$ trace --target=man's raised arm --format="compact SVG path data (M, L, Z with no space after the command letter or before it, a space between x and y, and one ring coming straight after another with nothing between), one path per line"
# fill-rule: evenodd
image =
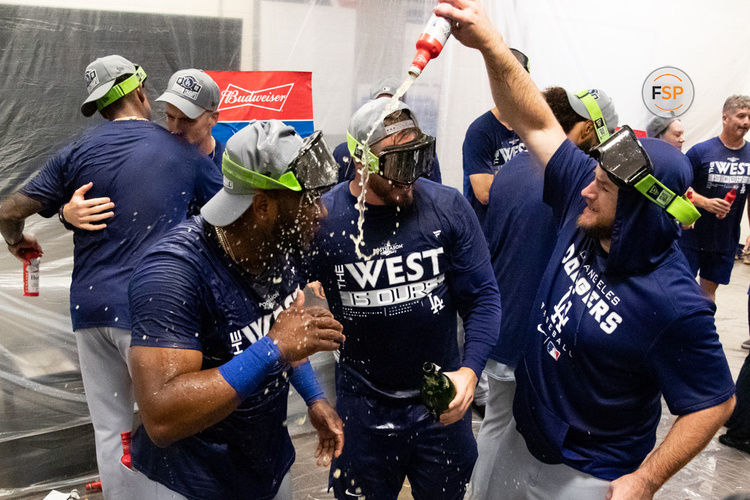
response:
M541 164L545 165L566 137L563 131L543 97L529 75L512 53L500 34L489 20L479 0L442 0L435 8L435 13L452 21L452 34L463 44L469 47L478 49L483 55L488 73L494 103L503 113L503 118L520 137L530 152L538 158Z

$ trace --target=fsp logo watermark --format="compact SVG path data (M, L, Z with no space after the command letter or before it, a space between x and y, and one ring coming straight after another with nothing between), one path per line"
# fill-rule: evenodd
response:
M694 96L694 86L688 75L678 68L666 66L655 70L648 75L643 83L642 92L643 101L646 107L651 113L661 117L682 116L692 104Z

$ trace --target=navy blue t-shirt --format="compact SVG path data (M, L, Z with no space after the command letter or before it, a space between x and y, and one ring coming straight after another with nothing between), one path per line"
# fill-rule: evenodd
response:
M497 120L491 110L480 116L471 123L466 133L462 148L463 160L463 193L476 213L481 225L485 217L486 206L480 203L475 196L470 181L470 176L476 174L496 174L502 165L519 153L526 150L525 146L515 132L510 130Z
M225 144L217 140L216 140L213 154L210 157L221 173L222 165L222 159L225 148Z
M490 190L486 215L482 228L489 246L491 261L502 299L502 322L499 326L499 338L489 357L515 368L525 341L526 327L538 286L555 244L558 224L549 206L544 203L542 198L544 179L541 166L537 165L531 155L524 151L507 162L496 174Z
M322 198L329 214L322 222L316 241L317 250L312 262L312 273L323 284L331 311L342 324L347 338L341 349L340 362L345 369L358 375L374 389L391 397L415 397L422 382L422 366L425 361L435 362L446 371L456 370L463 365L472 368L479 377L497 337L496 325L500 322L500 298L490 264L486 246L475 216L457 190L419 178L415 184L413 204L407 208L367 205L364 221L364 245L361 249L371 259L361 259L356 255L352 235L357 235L355 197L351 194L348 182L339 184ZM459 356L457 341L457 311L464 319L466 338L463 363Z
M735 389L713 322L714 305L703 296L674 240L677 233L676 223L636 192L618 193L618 206L609 255L577 226L576 219L585 204L579 192L593 179L596 162L566 140L547 163L544 198L561 221L559 236L539 288L528 326L530 340L516 370L517 387L513 410L517 425L531 452L544 463L561 463L608 481L634 471L654 446L662 394L671 412L680 416L717 405L730 398ZM667 244L664 250L649 256L640 253L645 247L651 254L661 246L637 237L642 233ZM634 255L647 262L648 271L635 271L641 263L629 259Z
M334 158L339 165L338 178L339 183L349 180L353 180L356 174L354 165L351 159L346 141L336 146L333 152ZM430 172L421 176L440 184L442 181L439 162L436 153L431 166Z
M129 329L131 324L127 298L127 287L130 276L142 253L170 228L185 220L191 200L201 206L223 186L221 176L208 158L191 145L174 137L166 130L150 121L126 120L105 123L91 130L47 162L43 168L21 191L25 195L42 203L41 216L48 217L56 215L59 208L67 202L78 187L92 181L93 185L86 198L107 196L115 203L114 216L106 220L107 228L96 231L74 229L74 262L70 295L70 309L74 330L92 327L114 327Z
M227 362L267 335L278 314L293 303L301 279L292 262L276 266L265 281L251 277L229 259L219 245L211 227L200 217L194 217L174 228L146 253L133 275L129 292L133 321L130 346L139 346L199 350L203 356L202 369L215 368ZM294 451L286 426L289 365L280 360L272 368L253 394L241 402L238 408L222 421L192 436L180 440L165 448L156 447L141 426L134 434L132 448L134 466L144 474L191 499L272 498L294 459Z
M740 228L750 177L750 146L747 142L741 149L728 149L717 136L706 141L696 144L686 154L692 164L694 178L693 187L698 194L710 198L723 198L732 188L736 189L736 198L731 207L729 214L723 219L718 219L713 213L700 209L701 217L697 220L693 229L684 231L679 245L686 248L728 255L734 255L740 236Z

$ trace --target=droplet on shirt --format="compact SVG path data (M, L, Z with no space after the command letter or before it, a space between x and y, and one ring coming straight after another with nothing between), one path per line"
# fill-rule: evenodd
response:
M108 306L105 306L104 310L105 312L108 311Z
M341 475L341 471L338 467L333 473L333 477L336 479L338 479Z
M116 316L114 319L115 322L118 322L119 320L118 316L117 318Z
M81 307L78 305L76 305L75 308L77 310Z
M93 285L90 285L89 288L89 290L92 290L93 289Z
M138 215L138 212L137 211L133 213L133 215L134 217Z

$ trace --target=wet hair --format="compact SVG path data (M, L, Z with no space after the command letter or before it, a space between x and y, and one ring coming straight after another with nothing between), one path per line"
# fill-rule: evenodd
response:
M570 104L566 91L561 87L548 87L542 93L544 97L551 109L555 117L562 127L565 134L568 134L577 123L589 121L575 112Z
M728 97L724 103L722 111L723 114L727 114L732 113L739 109L750 109L750 96L736 94Z

